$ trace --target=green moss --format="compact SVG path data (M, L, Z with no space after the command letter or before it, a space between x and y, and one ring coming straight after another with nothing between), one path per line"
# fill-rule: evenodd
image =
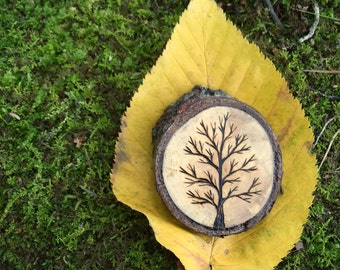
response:
M146 0L124 1L19 1L0 4L0 78L0 235L0 269L176 269L176 258L157 243L145 217L117 202L110 189L109 175L113 160L115 140L119 131L120 119L134 92L161 53L181 13L189 1L150 1ZM328 120L335 117L323 134L314 149L320 163L339 125L339 75L309 72L305 70L330 70L339 68L338 48L340 39L334 17L339 6L339 1L320 1L322 19L312 42L308 41L300 45L297 40L306 33L313 20L313 15L292 10L293 3L276 1L286 28L282 30L275 25L260 1L237 1L233 4L224 6L226 13L250 40L258 44L267 57L271 59L286 78L293 93L302 103L317 137ZM340 222L339 212L339 139L335 138L333 145L320 171L320 178L310 216L301 239L305 248L292 251L276 269L332 269L340 264L339 230L334 230Z

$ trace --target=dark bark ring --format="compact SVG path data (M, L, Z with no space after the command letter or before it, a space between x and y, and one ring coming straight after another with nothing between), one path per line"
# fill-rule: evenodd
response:
M269 213L280 191L282 174L282 160L279 144L270 126L260 113L250 106L230 97L220 90L214 91L197 85L191 92L185 95L168 107L153 129L154 157L154 166L157 190L164 203L176 219L188 227L197 232L213 236L221 236L243 232L251 228Z

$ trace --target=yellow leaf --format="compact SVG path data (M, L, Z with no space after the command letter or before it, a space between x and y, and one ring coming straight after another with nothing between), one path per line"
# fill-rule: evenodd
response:
M312 202L312 193L316 184L317 173L315 156L309 153L309 149L314 137L300 104L289 92L286 82L270 61L263 56L255 45L249 43L226 17L213 0L192 0L187 9L182 15L165 50L132 99L131 104L122 120L121 130L116 147L116 155L111 177L113 191L117 199L146 215L154 231L157 240L176 255L187 269L252 269L269 269L277 265L298 240L308 215L308 209ZM257 109L265 117L272 127L280 143L283 159L283 184L284 194L280 195L269 215L254 227L246 232L221 238L206 236L192 232L176 221L163 204L156 190L153 166L152 128L167 107L196 85L201 85L214 89L219 89Z

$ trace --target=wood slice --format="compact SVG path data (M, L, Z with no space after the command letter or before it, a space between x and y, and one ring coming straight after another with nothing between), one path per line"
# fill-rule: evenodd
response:
M282 161L280 148L277 140L270 126L260 113L253 108L237 100L230 97L220 90L214 91L197 85L193 90L168 107L153 129L154 155L154 165L157 190L166 206L176 219L188 227L197 232L213 236L221 236L243 232L252 227L269 213L280 191L282 174Z

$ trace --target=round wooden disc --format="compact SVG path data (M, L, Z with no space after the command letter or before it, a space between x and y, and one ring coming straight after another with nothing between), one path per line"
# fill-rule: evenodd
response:
M213 91L197 85L192 91L181 98L166 110L153 129L156 186L161 198L170 211L180 222L199 233L215 236L227 235L244 231L252 227L268 214L276 199L281 188L282 169L281 152L276 138L270 126L257 110L239 101L228 96L222 91Z

